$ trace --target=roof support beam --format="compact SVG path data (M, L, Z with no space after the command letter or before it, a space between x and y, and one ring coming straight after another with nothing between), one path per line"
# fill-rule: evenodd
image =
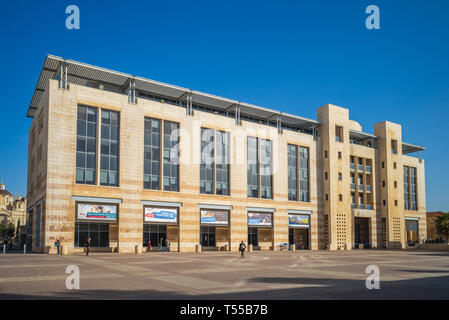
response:
M241 121L240 112L241 110L239 106L235 108L235 121L236 125L241 125Z
M186 111L187 115L193 115L193 98L191 93L188 93L186 96Z
M280 116L278 115L276 118L277 125L277 129L279 134L282 134L282 121Z
M68 66L66 63L62 63L60 67L59 87L59 88L67 90L68 88Z
M136 92L135 80L133 79L129 79L128 98L128 102L131 104L135 104L137 103Z
M316 124L314 124L313 123L312 128L313 139L316 140L317 136Z

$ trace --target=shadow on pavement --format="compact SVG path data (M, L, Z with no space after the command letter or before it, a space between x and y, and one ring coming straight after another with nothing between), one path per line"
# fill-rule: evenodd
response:
M52 292L45 296L28 294L3 294L1 299L100 299L125 300L130 299L145 300L149 299L154 300L244 300L279 300L322 299L326 300L335 299L355 300L360 299L393 299L397 300L410 299L449 299L449 276L431 277L417 279L393 281L380 281L380 290L370 290L366 289L364 280L318 278L262 277L248 279L250 283L268 283L274 286L288 284L299 285L295 288L277 289L242 292L232 292L221 294L204 294L194 295L159 291L150 289L146 290L70 290L64 292Z

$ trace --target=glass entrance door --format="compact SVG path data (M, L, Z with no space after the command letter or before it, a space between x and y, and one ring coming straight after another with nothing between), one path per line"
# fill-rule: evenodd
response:
M254 246L252 247L257 247L258 245L258 232L257 228L253 227L249 227L251 228L248 228L248 245L251 244Z
M289 228L289 245L295 244L294 239L294 230L293 228Z
M216 228L212 226L202 226L201 229L201 237L200 235L201 241L201 246L206 247L215 247L216 245Z

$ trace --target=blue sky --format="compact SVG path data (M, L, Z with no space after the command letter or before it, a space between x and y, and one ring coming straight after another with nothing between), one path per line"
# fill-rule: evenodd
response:
M403 141L425 146L427 205L428 211L449 210L447 162L449 158L448 138L449 100L449 0L419 1L378 0L368 1L197 1L17 1L3 2L0 14L2 92L0 126L0 177L4 177L8 190L15 194L26 194L27 133L31 120L26 118L26 112L46 54L52 54L193 89L316 119L316 108L328 102L350 108L350 117L362 124L364 131L372 133L374 123L387 120L403 124ZM365 8L372 3L380 8L380 30L366 30L365 25ZM79 5L81 16L81 30L67 30L65 8L72 4Z

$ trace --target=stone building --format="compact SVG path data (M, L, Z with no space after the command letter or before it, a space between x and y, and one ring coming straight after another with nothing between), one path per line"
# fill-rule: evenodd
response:
M426 213L427 223L427 239L435 240L441 238L442 238L442 236L438 234L435 224L435 220L445 212L439 211L437 212L428 212Z
M7 190L2 178L0 185L0 224L6 224L13 223L15 227L15 231L26 225L26 209L27 205L26 198L22 197L19 195L15 197Z
M348 109L329 104L318 108L316 120L290 114L53 56L47 55L27 115L33 119L29 130L28 175L28 213L32 219L28 225L32 231L32 248L39 253L58 239L73 252L82 250L86 238L91 237L94 248L117 252L134 252L136 247L151 241L154 246L169 239L172 251L193 252L200 244L203 250L237 250L242 239L258 250L278 250L287 243L299 249L350 250L354 248L402 248L426 236L426 210L424 162L419 155L424 148L403 141L401 125L386 121L375 124L373 133L364 132L359 123L350 119Z

